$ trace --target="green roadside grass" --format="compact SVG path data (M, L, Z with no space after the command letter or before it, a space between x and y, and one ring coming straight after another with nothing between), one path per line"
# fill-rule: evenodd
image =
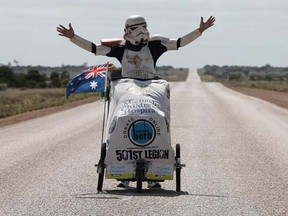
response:
M95 97L96 101L100 96L96 93L71 94L68 99L66 99L65 90L64 88L62 89L57 88L53 89L15 89L9 88L4 91L0 91L0 119L24 113L47 108L65 105L65 104L81 100L92 97Z

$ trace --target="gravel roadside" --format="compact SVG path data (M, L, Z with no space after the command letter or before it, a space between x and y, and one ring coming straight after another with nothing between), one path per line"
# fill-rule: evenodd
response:
M228 87L234 90L250 96L256 97L274 104L278 106L283 108L288 109L288 93L286 92L282 92L269 90L252 88L244 87Z

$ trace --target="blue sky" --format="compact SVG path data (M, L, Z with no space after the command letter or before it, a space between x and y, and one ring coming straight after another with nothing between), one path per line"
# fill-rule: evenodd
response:
M170 65L177 67L202 67L207 64L224 65L262 66L268 64L275 66L288 66L288 0L259 0L255 1L247 0L183 0L179 1L171 0L148 0L144 1L120 0L85 0L81 1L71 0L27 0L23 1L17 0L0 0L0 64L7 64L17 60L20 65L41 65L46 66L79 65L87 62L89 66L109 61L119 66L121 65L114 59L94 55L73 45L68 39L58 36L55 28L60 24L67 25L71 22L77 34L95 43L99 43L100 39L107 38L118 38L123 36L123 30L125 21L128 16L135 14L143 15L147 19L150 35L159 34L174 38L182 36L198 27L202 15L205 19L212 15L216 17L216 25L207 30L202 36L192 43L178 50L165 53L158 61L157 66Z

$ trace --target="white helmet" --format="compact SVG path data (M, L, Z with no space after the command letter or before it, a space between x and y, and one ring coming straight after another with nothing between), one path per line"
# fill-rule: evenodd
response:
M149 40L149 32L147 28L147 24L145 18L139 15L133 15L128 18L125 23L124 35L124 39L128 41L134 45L138 45L142 43L143 44L147 44Z

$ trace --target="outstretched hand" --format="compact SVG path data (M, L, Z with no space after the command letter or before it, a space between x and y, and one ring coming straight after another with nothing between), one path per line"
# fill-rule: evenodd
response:
M69 23L69 27L68 29L61 25L60 24L57 28L57 32L58 31L60 36L62 36L66 37L70 39L74 37L74 31L72 27L71 23Z
M209 28L214 25L215 19L215 17L211 16L210 16L208 20L205 22L204 21L203 17L201 17L201 20L199 28L200 33L202 33Z

